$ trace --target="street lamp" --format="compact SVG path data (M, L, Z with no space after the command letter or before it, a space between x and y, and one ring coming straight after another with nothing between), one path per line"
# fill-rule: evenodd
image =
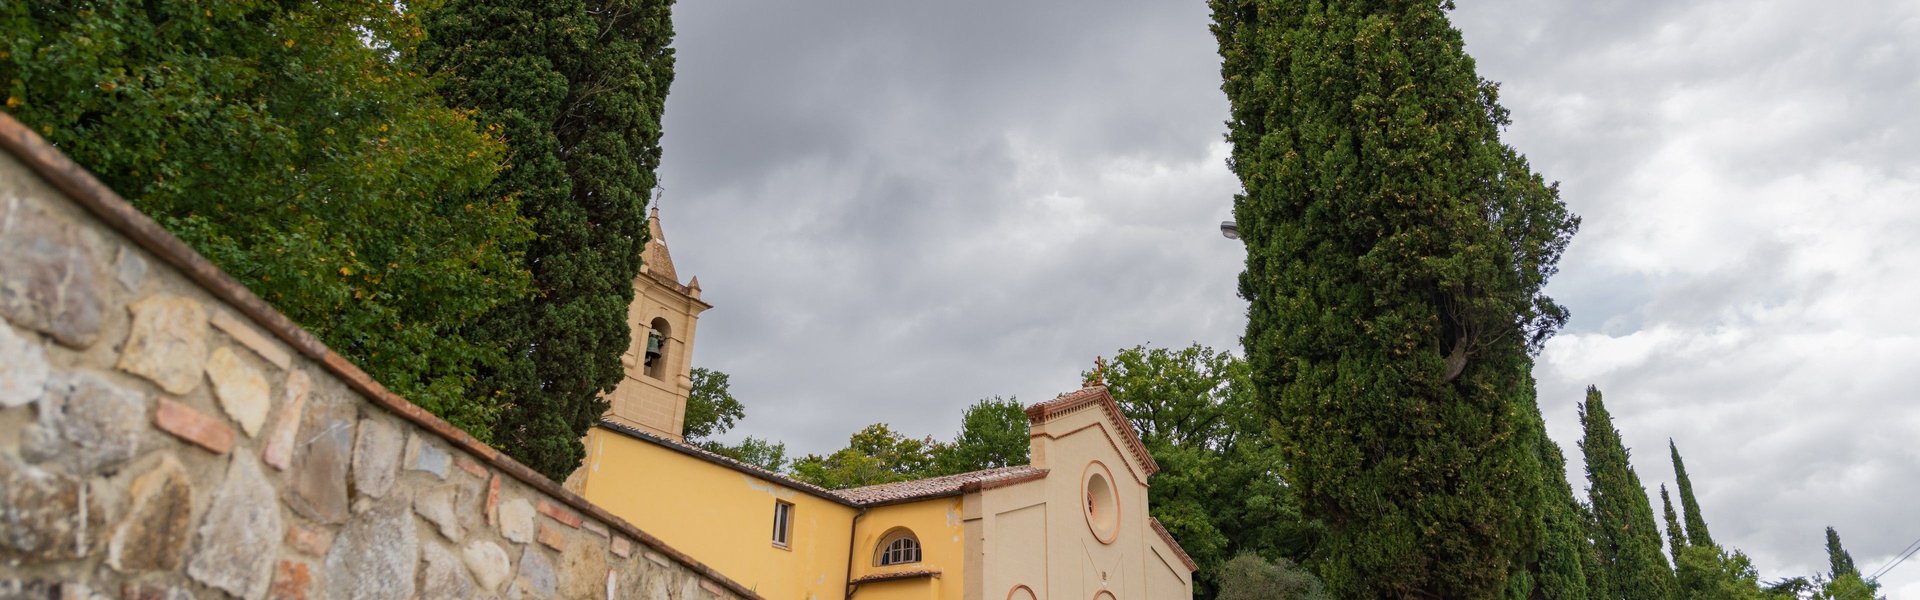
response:
M1223 221L1220 226L1221 233L1228 239L1236 240L1240 239L1239 230L1236 221Z

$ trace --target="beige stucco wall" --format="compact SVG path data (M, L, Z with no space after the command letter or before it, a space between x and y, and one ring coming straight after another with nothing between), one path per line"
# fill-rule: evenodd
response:
M1032 433L1033 466L1050 470L1044 479L969 494L966 514L969 536L977 536L980 570L967 598L1001 600L1025 585L1040 599L1089 599L1104 591L1121 600L1188 598L1191 594L1191 573L1149 526L1147 468L1126 449L1120 428L1098 404L1037 424ZM1111 474L1120 521L1109 542L1102 542L1086 516L1084 483L1091 468Z

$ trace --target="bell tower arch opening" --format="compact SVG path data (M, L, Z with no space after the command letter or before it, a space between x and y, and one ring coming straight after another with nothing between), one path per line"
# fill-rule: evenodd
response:
M646 327L644 342L643 371L645 375L657 380L666 380L668 367L673 361L672 343L672 325L664 318L655 317Z

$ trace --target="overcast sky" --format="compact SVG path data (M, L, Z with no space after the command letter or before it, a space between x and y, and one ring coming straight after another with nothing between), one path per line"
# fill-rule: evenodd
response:
M1074 388L1094 357L1141 343L1178 347L1195 341L1237 352L1246 309L1234 290L1244 251L1217 232L1239 185L1224 165L1226 106L1202 0L1081 3L984 0L949 2L704 0L676 6L678 73L667 107L663 179L666 234L681 275L699 275L712 310L701 319L695 364L728 372L749 416L735 432L786 441L793 453L832 451L865 424L884 421L913 436L951 437L967 404L997 394L1035 403ZM1581 477L1576 406L1588 384L1600 386L1649 488L1673 479L1664 444L1678 442L1717 540L1752 554L1766 579L1825 570L1822 527L1834 524L1863 570L1873 571L1920 535L1920 382L1920 2L1893 0L1811 3L1776 0L1559 2L1467 0L1453 14L1484 77L1500 81L1515 124L1505 133L1585 220L1550 290L1575 316L1539 359L1540 404L1576 478ZM1891 598L1920 598L1920 559L1884 578Z

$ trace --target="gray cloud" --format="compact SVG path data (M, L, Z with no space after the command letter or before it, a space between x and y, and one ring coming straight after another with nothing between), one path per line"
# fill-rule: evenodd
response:
M750 413L738 432L784 440L801 452L831 450L864 424L885 421L911 434L950 437L966 404L992 394L1037 401L1072 388L1093 357L1139 343L1237 348L1246 308L1233 292L1242 250L1216 233L1239 186L1224 166L1224 101L1202 1L883 3L716 0L676 6L678 76L667 110L665 227L681 274L699 274L713 309L702 319L695 363L729 372ZM1576 314L1536 369L1547 419L1581 486L1574 405L1588 383L1602 386L1649 486L1672 479L1663 448L1668 436L1680 443L1718 538L1753 555L1767 577L1812 572L1821 566L1821 527L1838 526L1862 565L1876 566L1916 536L1920 414L1908 410L1920 365L1920 242L1920 112L1920 6L1889 0L1832 5L1716 0L1553 3L1495 0L1464 4L1454 15L1484 76L1499 81L1515 122L1505 138L1528 155L1586 221L1550 291ZM1906 566L1887 579L1891 596L1920 595L1920 567Z

